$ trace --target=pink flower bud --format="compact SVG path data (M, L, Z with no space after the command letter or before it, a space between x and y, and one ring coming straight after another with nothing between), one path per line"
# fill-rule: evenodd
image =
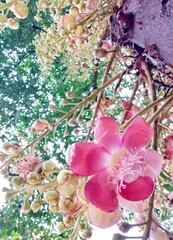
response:
M6 16L4 14L0 14L0 29L2 29L6 26L7 20Z
M32 124L31 129L31 130L36 131L42 131L46 129L47 127L48 129L49 123L47 120L43 119L39 119L37 120Z

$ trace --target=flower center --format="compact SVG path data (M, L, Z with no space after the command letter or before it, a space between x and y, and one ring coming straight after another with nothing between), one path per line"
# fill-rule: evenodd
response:
M134 175L139 176L141 173L141 159L143 158L143 154L140 153L142 152L136 151L137 152L131 151L133 152L128 152L125 150L123 150L119 152L114 154L112 158L111 169L111 175L113 178L113 183L115 184L119 183L119 191L121 191L121 187L126 189L126 185L122 182L127 180L127 176L130 181L134 181L134 180L130 180L130 178L133 179L133 177Z

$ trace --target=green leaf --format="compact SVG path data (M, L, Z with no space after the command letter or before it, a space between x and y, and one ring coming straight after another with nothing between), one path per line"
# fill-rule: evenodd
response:
M172 192L173 190L173 186L172 186L168 184L164 184L163 186L167 191Z

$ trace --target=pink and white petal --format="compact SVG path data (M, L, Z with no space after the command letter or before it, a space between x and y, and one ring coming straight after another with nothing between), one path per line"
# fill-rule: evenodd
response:
M143 174L141 175L146 176L148 176L152 178L154 178L159 175L162 167L163 161L163 159L160 154L157 153L157 151L150 149L145 151L144 160L144 165Z
M130 183L123 182L124 187L119 188L119 194L124 198L130 201L139 201L147 199L152 193L154 189L154 182L150 177L146 176L142 177L140 176L139 178L134 181Z
M118 195L119 205L123 208L133 212L137 212L140 213L147 209L148 205L146 200L142 201L136 201L138 202L134 201L136 202L129 201L124 198L119 194Z
M106 149L109 153L113 154L117 151L116 150L121 148L121 136L119 131L118 124L113 117L100 117L97 122L94 134L95 139L97 143Z
M108 170L105 170L99 173L94 176L86 183L84 192L85 194L86 199L98 208L106 212L114 212L118 206L118 202L116 192L116 186L112 184L112 179L110 179L110 176Z
M132 121L125 131L122 140L123 146L129 150L138 150L146 146L150 141L152 139L153 131L152 127L140 116L138 116Z
M102 170L108 167L109 167L111 161L111 157L102 147L97 144L89 142L78 142L74 144L70 150L71 157L69 167L72 172L77 175L82 176L89 176L101 171Z
M91 224L92 224L100 228L107 228L112 226L117 223L121 218L121 212L119 207L113 212L109 213L101 210L100 209L95 207L94 205L90 204L89 207L88 212L89 210L89 217Z

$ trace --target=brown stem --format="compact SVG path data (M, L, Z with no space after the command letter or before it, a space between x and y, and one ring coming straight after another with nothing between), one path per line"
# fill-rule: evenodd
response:
M154 191L153 193L149 200L149 208L147 214L147 223L145 227L143 235L142 240L148 240L151 226L152 222L152 214L154 199Z
M147 223L144 229L144 231L143 235L142 240L147 240L149 238L150 232L152 221L152 215L154 204L154 200L155 190L154 190L151 197L150 196L149 203L149 208L147 213L147 217L146 219ZM157 120L158 122L157 118L155 118L153 124L154 133L153 137L152 146L153 149L157 150L158 133ZM152 81L151 83L151 94L152 102L156 101L156 94L155 87ZM153 108L153 113L155 115L154 113L157 112L157 106L156 104Z
M123 124L127 116L128 112L130 109L132 105L132 103L138 89L140 82L140 80L138 79L135 84L131 97L128 104L127 108L124 113L121 123L122 124Z
M117 83L114 91L114 95L116 98L117 91L121 83L123 78L120 78Z
M90 127L88 131L87 137L86 137L85 141L88 141L89 137L91 133L91 132L95 119L96 116L99 108L99 104L100 105L103 93L103 92L102 90L99 94L96 107L92 118ZM107 80L108 75L111 68L111 66L118 50L118 48L116 48L112 55L109 63L105 71L102 83L103 85Z
M172 94L170 98L168 98L168 99L155 113L148 121L149 124L151 124L159 115L172 100L173 99L173 95Z

